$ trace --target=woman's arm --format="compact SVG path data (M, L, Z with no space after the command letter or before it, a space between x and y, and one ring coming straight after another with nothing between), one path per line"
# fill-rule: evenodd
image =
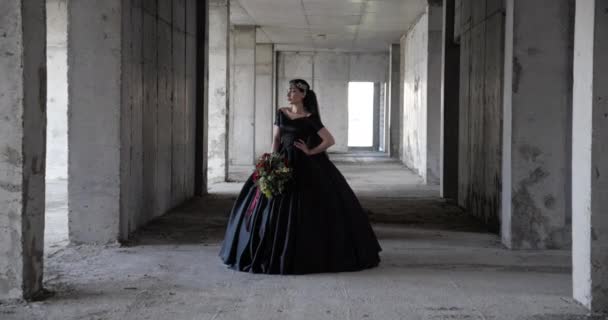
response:
M294 143L294 145L308 155L315 155L323 152L335 144L334 138L330 132L324 127L318 131L318 135L321 137L322 141L319 145L312 149L309 149L304 141L300 140Z
M280 130L278 126L276 125L274 125L273 129L273 133L272 152L274 153L279 151L280 143Z

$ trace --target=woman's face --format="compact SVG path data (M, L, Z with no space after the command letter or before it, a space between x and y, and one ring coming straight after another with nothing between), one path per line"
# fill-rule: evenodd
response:
M291 85L288 92L287 97L288 101L293 104L294 103L301 103L304 98L304 93L302 92L296 87L292 85Z

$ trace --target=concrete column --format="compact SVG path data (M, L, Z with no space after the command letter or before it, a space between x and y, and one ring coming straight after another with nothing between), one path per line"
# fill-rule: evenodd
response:
M273 75L274 65L274 48L273 44L257 44L255 52L256 59L255 74L255 156L256 158L271 150L273 125L274 108L273 103L273 89L274 79Z
M441 197L458 200L458 171L459 166L458 162L459 156L458 150L459 140L459 100L460 88L459 84L460 72L460 49L454 38L455 20L455 0L443 0L443 21L442 32L443 42L442 59L441 112L440 183L440 189Z
M121 137L120 133L121 113L121 70L122 48L121 44L122 8L122 0L95 1L71 0L68 5L68 36L69 50L68 54L69 112L69 165L68 169L69 181L69 225L70 241L77 243L108 243L117 241L119 237L120 211L120 165Z
M511 248L564 248L569 242L570 196L568 192L570 183L568 174L570 170L571 94L570 81L572 73L570 24L572 12L568 0L546 0L540 1L508 0L506 20L503 117L502 203L501 208L501 231L503 244ZM538 12L543 12L541 20L538 16Z
M439 184L441 175L440 166L441 130L442 125L441 118L441 105L442 93L441 89L442 81L442 50L443 46L442 42L443 8L441 1L429 0L428 13L428 51L427 96L427 119L426 172L425 181L429 184Z
M42 290L44 235L45 183L46 97L46 41L45 0L22 0L20 1L3 1L0 6L0 69L0 151L0 300L31 298Z
M230 77L229 120L228 127L229 143L229 179L242 180L250 174L254 161L255 131L254 127L255 115L255 76L256 58L255 54L256 42L256 26L236 26L231 29L230 50L231 59L230 64Z
M608 312L608 214L608 179L606 175L608 171L608 104L608 2L596 0L576 1L574 60L573 113L572 201L573 205L573 297L594 312Z
M439 184L440 175L441 111L441 92L442 30L442 4L430 1L426 11L401 41L401 45L404 49L402 69L403 75L403 111L402 160L409 167L414 170L429 184Z
M229 79L228 67L229 57L229 4L229 0L210 0L208 6L208 92L207 96L208 128L208 142L207 159L208 173L207 177L209 183L224 182L227 178L228 139L227 135Z

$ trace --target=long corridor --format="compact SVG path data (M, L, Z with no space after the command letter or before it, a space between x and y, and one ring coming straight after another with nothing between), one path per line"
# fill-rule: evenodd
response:
M398 163L374 154L332 156L370 213L382 247L380 267L374 269L351 273L286 276L272 276L234 272L223 266L217 256L227 214L241 184L220 184L213 187L209 196L191 202L151 223L134 235L129 243L119 247L70 246L46 258L45 286L55 294L47 300L26 305L0 305L0 318L9 320L24 319L245 319L249 320L292 319L433 319L556 320L587 319L585 309L574 302L571 296L570 256L568 251L510 251L503 248L498 237L480 228L459 209L439 200L437 187L428 187Z

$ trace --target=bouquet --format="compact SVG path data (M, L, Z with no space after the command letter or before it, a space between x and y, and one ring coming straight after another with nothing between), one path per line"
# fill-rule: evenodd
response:
M282 155L278 153L265 153L259 158L253 175L253 179L261 192L268 198L272 198L272 197L283 193L292 177L292 170L288 165L287 159Z

